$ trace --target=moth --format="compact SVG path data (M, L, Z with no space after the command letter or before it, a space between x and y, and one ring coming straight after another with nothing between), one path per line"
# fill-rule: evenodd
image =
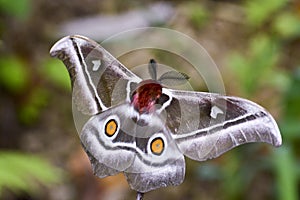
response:
M235 147L246 143L257 142L263 142L271 144L277 147L281 145L282 141L279 129L274 119L265 109L253 102L240 98L211 93L177 90L166 87L165 82L179 81L187 79L184 73L167 72L159 77L156 69L157 65L154 60L150 60L148 70L152 79L143 80L128 69L96 42L82 36L76 35L62 38L51 48L50 53L52 57L56 57L63 61L68 70L71 80L73 93L72 97L75 120L83 147L89 157L95 175L101 178L123 172L131 188L139 193L143 193L163 187L182 184L185 174L185 156L197 161L203 161L214 158Z

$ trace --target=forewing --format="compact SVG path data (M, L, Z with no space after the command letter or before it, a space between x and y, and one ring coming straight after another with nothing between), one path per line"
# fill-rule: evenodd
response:
M272 116L264 109L260 106L248 100L235 97L231 97L208 93L183 91L164 89L163 92L169 99L165 103L165 110L167 114L166 126L170 129L179 148L185 155L195 160L202 161L216 157L233 148L242 144L253 142L265 142L276 146L280 146L282 141L278 127Z
M51 48L50 52L51 56L61 59L67 67L71 79L73 92L73 102L78 110L85 115L93 115L107 109L112 106L129 99L129 91L132 84L136 84L142 80L131 72L96 42L82 36L75 35L77 36L68 36L60 40Z

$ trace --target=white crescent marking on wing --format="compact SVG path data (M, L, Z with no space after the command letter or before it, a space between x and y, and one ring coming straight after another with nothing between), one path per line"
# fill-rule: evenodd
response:
M211 109L211 111L210 116L215 119L216 119L218 114L224 114L224 112L218 107L214 105Z
M93 63L93 67L92 70L94 71L98 71L99 67L100 69L101 64L101 60L93 60L92 63Z

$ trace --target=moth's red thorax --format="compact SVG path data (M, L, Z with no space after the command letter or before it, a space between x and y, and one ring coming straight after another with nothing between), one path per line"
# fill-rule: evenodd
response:
M137 112L138 111L140 114L154 112L155 110L155 104L156 102L160 97L162 93L162 85L157 82L153 80L145 80L140 83L137 88L133 93L131 102Z

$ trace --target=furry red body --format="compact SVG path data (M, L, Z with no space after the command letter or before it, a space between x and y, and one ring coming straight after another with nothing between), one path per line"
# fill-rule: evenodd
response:
M162 93L162 85L157 82L153 80L145 80L140 83L135 91L132 96L132 100L131 102L135 109L137 111L141 114L146 113L150 113L154 111L155 109L155 104L160 97Z

